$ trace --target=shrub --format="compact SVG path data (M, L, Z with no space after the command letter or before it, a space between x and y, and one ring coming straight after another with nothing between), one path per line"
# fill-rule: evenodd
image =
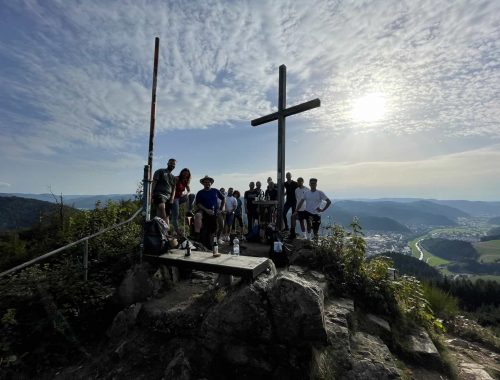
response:
M459 310L458 305L458 299L455 297L437 287L430 284L424 284L423 287L425 298L428 300L430 308L431 308L436 316L442 319L447 320L454 318L458 314Z

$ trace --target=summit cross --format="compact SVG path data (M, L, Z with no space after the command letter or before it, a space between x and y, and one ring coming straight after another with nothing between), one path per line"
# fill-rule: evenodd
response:
M252 120L250 124L254 127L271 121L278 120L278 151L277 168L278 204L277 227L280 232L283 226L284 185L285 157L285 118L289 116L309 110L320 106L320 100L319 98L287 108L286 107L286 66L282 64L279 68L279 86L278 107L278 111L274 113Z

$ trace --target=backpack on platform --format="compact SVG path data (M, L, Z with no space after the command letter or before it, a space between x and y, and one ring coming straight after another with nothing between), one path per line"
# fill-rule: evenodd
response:
M144 229L144 253L152 255L159 255L164 253L168 250L169 246L168 239L168 226L164 220L158 217L154 217L152 220L145 222Z

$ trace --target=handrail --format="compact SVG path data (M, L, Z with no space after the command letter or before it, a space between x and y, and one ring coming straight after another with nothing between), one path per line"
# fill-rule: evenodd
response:
M0 274L0 278L4 276L30 266L36 263L54 255L63 251L73 246L77 245L81 243L89 240L104 233L128 223L135 219L138 214L144 209L141 207L127 220L106 228L98 232L71 243L31 260L10 269L1 273Z

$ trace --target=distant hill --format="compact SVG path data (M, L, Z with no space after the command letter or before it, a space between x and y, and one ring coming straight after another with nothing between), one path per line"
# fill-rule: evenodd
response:
M360 198L362 199L352 199L357 201L374 202L384 202L411 203L419 201L425 201L455 208L474 217L491 217L500 215L500 202L496 201L479 201L457 200L440 200L434 199L412 198L392 198L366 199Z
M415 276L418 280L433 281L437 281L442 279L442 275L436 268L432 267L423 261L411 256L404 255L399 253L392 252L388 252L372 257L382 256L386 256L392 259L394 263L394 267L398 270L401 275L408 275Z
M478 217L479 216L484 216L491 217L500 215L500 202L471 201L463 200L430 200L431 202L443 205L452 207L460 210L472 216Z
M82 209L94 209L96 202L101 200L101 203L105 203L109 200L115 201L135 199L135 194L118 194L96 195L63 195L63 199L64 203L75 208ZM28 198L52 203L56 203L53 195L49 193L41 194L10 193L0 193L0 197L13 196L24 198ZM55 194L57 198L60 195Z
M456 240L452 240L440 238L431 238L429 239L425 239L420 242L421 246L432 254L441 258L454 261L473 260L477 258L478 254L477 252L470 242Z
M500 227L494 227L488 231L487 235L480 238L482 239L479 240L484 241L499 240L500 238Z
M54 203L33 199L10 196L11 197L0 196L0 230L5 230L20 229L32 227L35 223L39 222L41 216L50 214L57 210L58 206Z
M404 202L382 201L358 201L342 200L337 202L329 209L324 213L336 220L340 220L342 225L346 219L351 220L355 216L362 221L365 219L369 221L368 217L387 218L407 226L412 225L443 226L453 226L457 225L456 218L469 216L465 212L451 207L437 204L427 201Z

